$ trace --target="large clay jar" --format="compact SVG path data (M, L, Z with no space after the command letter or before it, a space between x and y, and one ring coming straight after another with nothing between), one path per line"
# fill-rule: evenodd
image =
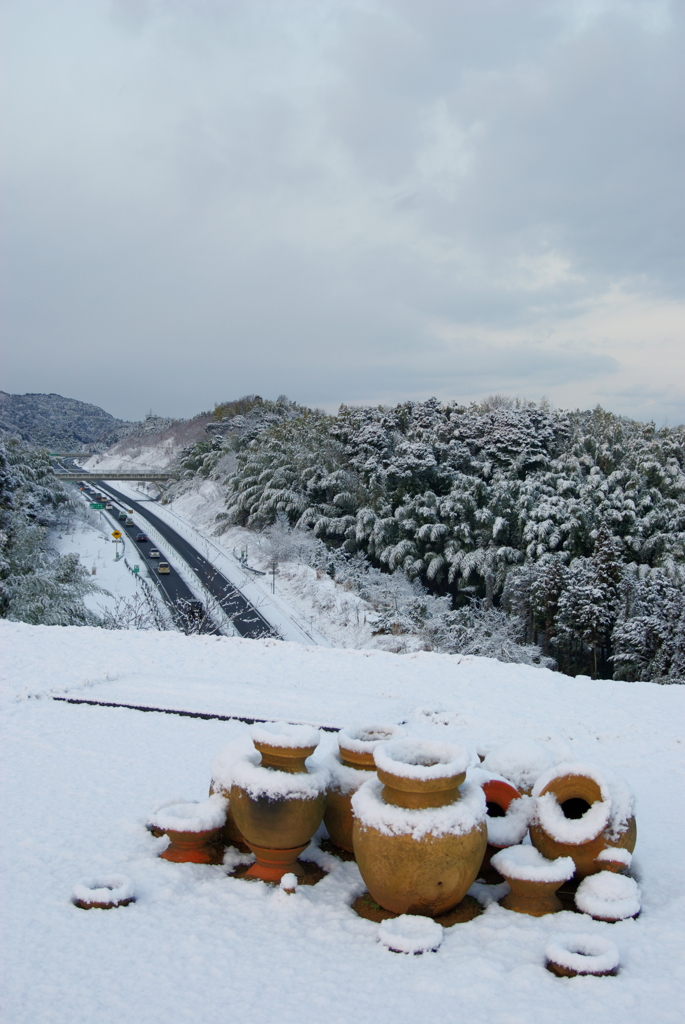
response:
M326 762L330 775L327 805L323 820L331 840L335 845L349 853L353 853L353 817L351 804L352 796L377 768L372 755L379 743L406 736L406 731L402 726L370 725L349 727L338 732L338 755L331 755Z
M222 863L224 849L223 832L226 816L227 801L218 793L203 802L187 802L173 801L157 806L150 817L147 828L159 835L166 834L170 840L170 844L160 855L163 859L178 863L189 862L193 863L216 864Z
M636 844L636 824L633 815L633 798L624 782L603 768L599 769L583 764L565 763L550 770L538 779L533 791L536 802L536 819L530 830L531 841L544 857L551 860L569 855L575 863L575 878L584 878L603 869L602 860L597 860L598 855L608 848L627 849L631 854Z
M291 873L303 878L304 871L297 858L306 848L321 822L325 808L328 773L322 766L307 768L306 760L315 750L320 738L319 731L310 727L290 725L286 722L252 726L251 735L256 751L238 759L233 766L230 802L236 824L250 849L255 853L256 861L247 872L247 876L270 882L279 882L284 874Z
M436 741L406 738L381 745L373 752L378 775L363 784L352 799L354 818L353 839L354 851L361 874L373 899L385 909L394 913L438 916L451 910L464 896L477 876L487 841L485 797L479 784L465 782L468 755L465 749Z

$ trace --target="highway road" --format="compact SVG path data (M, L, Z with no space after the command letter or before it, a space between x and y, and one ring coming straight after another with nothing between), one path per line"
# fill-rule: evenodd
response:
M133 500L106 483L84 474L84 485L90 493L109 494L121 509L132 510L141 521L145 521L164 538L164 542L182 558L230 619L238 634L246 638L278 637L278 633L231 582L224 576L184 538L167 523L154 514L145 503ZM176 593L181 600L195 599L193 595L174 570L162 580L154 565L157 560L147 558L147 551L156 545L152 543L137 544L134 537L144 528L139 525L127 528L121 524L119 528L124 532L149 566L153 578L167 590L171 608L176 598L171 595ZM162 549L162 561L165 554Z

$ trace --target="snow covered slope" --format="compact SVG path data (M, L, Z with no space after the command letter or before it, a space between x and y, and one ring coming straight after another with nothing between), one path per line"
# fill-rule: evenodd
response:
M7 1021L73 1024L223 1020L395 1024L467 1018L475 1024L586 1023L680 1022L685 996L681 954L685 939L682 852L685 841L684 688L575 679L484 659L315 648L279 642L0 623L5 777L2 842L7 973L3 996ZM377 941L377 926L356 916L348 905L363 888L355 864L339 865L318 885L286 898L262 885L228 878L223 867L169 864L156 856L165 841L153 839L143 826L152 803L169 797L204 798L212 760L221 747L246 731L244 724L54 702L49 695L337 725L363 720L406 721L408 730L483 748L510 738L537 739L561 755L612 767L628 781L637 794L638 842L633 865L642 890L641 917L611 926L566 912L537 920L492 906L477 920L449 929L438 952L415 957L393 955ZM582 931L609 937L620 949L622 968L617 978L559 980L544 970L544 944L554 933ZM134 879L138 902L115 911L80 911L69 902L72 888L82 877L100 872L122 873Z

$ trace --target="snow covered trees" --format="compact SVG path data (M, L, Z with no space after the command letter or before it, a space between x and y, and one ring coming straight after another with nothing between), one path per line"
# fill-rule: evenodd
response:
M677 589L680 569L685 562L685 428L654 428L598 410L563 414L535 404L493 400L471 408L432 400L405 403L393 409L341 407L337 417L305 412L254 435L237 453L238 471L229 481L226 520L261 529L283 514L290 524L309 529L331 547L352 556L357 552L386 573L400 571L433 594L450 596L456 609L476 600L485 611L501 607L522 620L528 644L537 645L566 671L633 673L676 671L679 654L647 654L656 642L652 612L645 614L644 654L636 654L638 624L629 627L625 601L626 574L659 569ZM670 623L676 615L672 601L664 615Z
M49 529L61 523L75 510L70 497L53 475L47 453L20 442L11 440L0 446L0 616L36 624L97 624L97 617L87 610L83 601L85 595L99 589L74 554L59 556L51 550L48 537Z

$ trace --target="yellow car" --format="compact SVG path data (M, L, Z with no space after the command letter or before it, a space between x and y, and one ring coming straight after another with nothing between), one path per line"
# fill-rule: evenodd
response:
M160 562L157 567L158 573L162 574L163 573L169 574L171 570L168 562Z

